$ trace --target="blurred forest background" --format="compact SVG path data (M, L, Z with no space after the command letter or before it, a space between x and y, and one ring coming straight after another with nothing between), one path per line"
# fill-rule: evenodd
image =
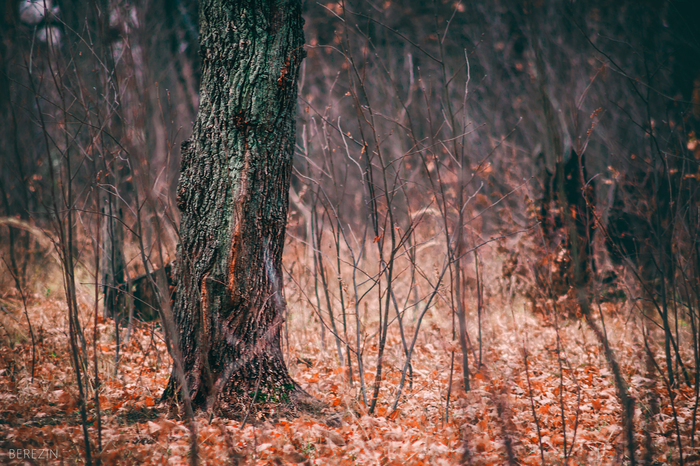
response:
M577 324L600 350L597 365L608 373L616 403L613 416L621 432L609 438L617 462L687 464L700 460L696 430L700 375L700 8L695 1L626 1L518 0L403 2L399 1L305 2L307 57L301 66L297 139L286 252L288 316L287 351L293 354L295 321L324 353L366 415L395 417L421 375L414 360L438 326L445 335L448 379L438 397L437 419L451 420L450 403L485 381L501 380L496 361L489 358L490 322L523 312L554 332L542 346L553 345L560 420L542 433L528 372L524 410L537 430L532 442L507 419L507 382L492 383L498 447L482 447L476 429L456 427L459 446L442 454L469 463L491 453L512 464L546 462L586 457L575 445L582 393L558 329ZM152 321L171 290L163 279L151 290L143 275L168 269L177 248L178 209L175 204L181 142L188 137L197 111L200 73L196 0L2 0L0 14L0 292L5 348L25 347L24 372L41 362L41 333L27 309L58 295L70 342L69 357L85 442L98 442L89 411L99 409L99 378L117 377L119 357L142 320ZM527 335L517 334L518 362L529 371ZM111 365L98 364L99 342L109 340ZM4 352L5 378L19 370ZM615 321L625 330L613 337Z

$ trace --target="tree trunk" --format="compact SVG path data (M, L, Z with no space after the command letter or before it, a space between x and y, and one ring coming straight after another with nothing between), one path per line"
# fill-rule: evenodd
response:
M298 69L305 55L300 0L202 0L200 4L200 40L202 63L199 110L191 138L182 144L182 163L178 191L178 207L182 211L176 275L178 282L174 314L188 390L195 408L213 408L218 415L241 418L252 404L258 412L271 413L283 406L291 407L305 395L289 376L281 351L280 338L286 305L283 295L281 261L284 242L294 144ZM162 399L174 401L180 399L180 386L174 370Z
M110 192L104 199L102 214L102 227L103 257L101 261L104 298L104 316L116 319L118 326L123 320L124 309L119 304L123 299L120 290L125 281L126 275L126 267L123 253L124 239L123 227L121 222L123 217L118 197ZM115 162L113 170L114 187L117 188L120 184L118 180L118 169Z

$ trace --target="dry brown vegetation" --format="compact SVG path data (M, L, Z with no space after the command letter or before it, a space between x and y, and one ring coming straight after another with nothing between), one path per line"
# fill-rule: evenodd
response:
M159 401L174 364L164 339L170 334L172 285L161 272L176 256L180 212L175 203L181 144L197 114L200 65L196 0L72 1L16 2L0 12L0 123L0 165L0 464L46 463L37 455L53 455L50 464L490 464L653 465L700 464L699 416L700 380L700 52L692 2L518 1L306 2L306 55L300 73L297 137L284 258L287 310L282 347L292 379L327 407L323 412L262 416L254 403L234 421L203 412L171 417Z
M321 343L318 318L303 296L306 286L288 283L287 359L292 376L309 393L328 404L336 415L334 420L305 415L295 419L249 420L242 430L241 422L209 417L203 412L196 419L201 464L458 464L506 464L508 443L517 464L548 464L562 464L566 447L569 464L607 465L620 463L624 455L621 412L615 385L595 337L581 319L554 320L530 313L523 299L510 300L498 277L491 277L486 292L488 301L483 322L483 369L473 374L471 390L465 393L459 384L461 369L451 361L460 344L452 339L451 312L442 299L428 313L413 356L413 386L404 393L396 411L390 406L401 374L403 356L396 326L388 337L385 378L376 412L371 415L361 401L357 383L351 384L339 365L330 339ZM22 464L9 458L8 448L53 449L63 464L81 463L83 445L73 371L69 355L65 302L54 293L30 296L27 312L36 336L36 362L32 372L32 348L20 297L9 289L1 298L2 346L0 350L0 432L3 463ZM170 373L170 361L158 324L138 323L121 349L119 365L115 365L114 326L99 317L97 350L102 381L99 390L102 451L100 457L105 464L187 464L190 446L186 424L159 411L158 399ZM664 402L648 421L651 398L669 400L667 389L656 375L647 372L638 319L627 305L603 304L602 313L610 342L619 356L632 395L637 401L635 419L637 442L641 446L650 422L657 464L678 464L675 421L677 417L687 465L699 460L700 449L690 447L694 394L686 385L674 390L674 406ZM376 346L369 334L364 356L367 371L376 363ZM81 318L86 325L94 319L87 294L81 306ZM96 408L90 403L88 421L92 437L97 439ZM468 312L469 333L476 334L474 307ZM285 262L304 261L290 251Z

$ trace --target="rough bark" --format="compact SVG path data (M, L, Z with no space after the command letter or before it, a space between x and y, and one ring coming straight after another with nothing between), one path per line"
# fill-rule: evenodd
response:
M281 406L292 406L305 395L289 376L280 346L280 334L286 306L282 291L281 259L283 250L294 145L298 68L304 56L300 0L273 1L269 0L202 0L200 4L199 20L202 67L199 110L191 138L183 143L181 175L178 187L178 206L182 213L176 275L178 283L173 316L179 336L187 385L195 408L213 409L218 415L241 418L251 404L259 412L269 413ZM163 395L164 400L179 399L179 380L174 372Z

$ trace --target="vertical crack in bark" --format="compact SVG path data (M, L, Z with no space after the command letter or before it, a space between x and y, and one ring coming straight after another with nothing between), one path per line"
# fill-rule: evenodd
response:
M209 360L209 356L211 341L211 327L214 320L211 313L212 299L209 280L210 280L211 271L207 271L203 276L201 282L201 291L200 289L201 301L200 330L198 340L201 346L198 354L199 366L203 372L202 378L208 394L213 387L213 378L212 369Z

